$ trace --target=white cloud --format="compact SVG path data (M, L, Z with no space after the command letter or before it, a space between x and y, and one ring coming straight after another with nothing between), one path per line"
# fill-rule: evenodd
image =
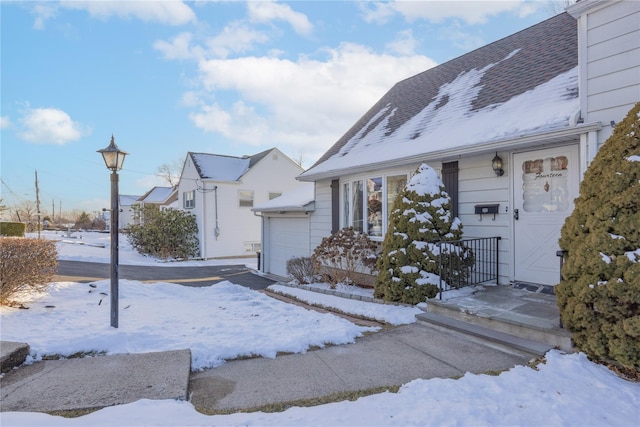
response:
M220 98L214 104L201 104L199 111L193 113L189 116L196 126L207 132L219 133L233 142L256 145L283 145L296 152L304 147L307 155L319 156L331 145L396 82L436 65L427 57L415 55L402 57L377 54L362 46L353 44L344 44L335 49L327 49L325 60L301 58L296 61L271 57L248 57L233 59L213 59L200 61L199 66L202 88L208 93L236 91L238 96L235 102L224 104ZM194 100L192 92L186 99Z
M61 145L80 139L83 136L91 133L91 129L78 123L73 121L67 113L59 109L51 108L29 108L19 120L21 129L18 133L19 137L27 142L38 143L50 143Z
M387 43L386 48L390 51L397 54L402 55L410 55L414 53L418 45L417 40L413 37L413 33L412 29L409 29L399 32L395 40L391 42Z
M289 5L268 1L249 1L247 4L249 15L249 19L253 22L268 23L275 20L281 20L289 23L294 30L299 34L307 35L312 32L313 26L305 15L299 12L295 12Z
M480 47L486 44L484 38L476 34L472 34L463 30L463 26L456 20L451 25L442 27L438 35L438 39L444 40L465 51L470 51Z
M266 43L269 39L264 33L254 30L239 22L234 22L224 28L222 32L216 36L209 39L206 42L209 53L216 57L225 58L232 53L240 53L249 51L253 49L255 44L260 43Z
M153 47L162 53L164 58L170 60L180 60L198 58L203 56L203 50L197 46L193 47L191 46L192 34L188 32L183 32L174 37L171 41L168 42L163 40L159 40L154 43Z
M105 20L114 16L127 19L134 18L149 22L157 22L169 25L182 25L196 21L196 16L192 9L182 1L176 0L120 0L98 1L76 0L63 0L57 5L61 8L86 11L92 17ZM55 16L57 8L51 5L38 3L33 7L32 12L36 17L33 28L42 29L45 21Z
M440 23L448 19L459 19L470 25L486 23L489 17L506 12L511 12L522 18L534 12L538 6L530 0L496 0L490 1L454 0L405 1L405 0L390 2L365 2L362 7L363 19L367 22L384 23L396 14L400 14L406 21L424 20L434 23Z
M9 117L7 116L1 116L0 119L0 129L6 129L12 126L12 123Z
M32 8L31 12L35 17L33 28L38 30L42 30L46 21L52 18L56 15L57 11L57 6L50 3L37 3Z

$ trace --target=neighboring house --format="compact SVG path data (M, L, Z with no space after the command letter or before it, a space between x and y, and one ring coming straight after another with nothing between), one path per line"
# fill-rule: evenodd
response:
M199 231L200 255L204 259L225 257L254 255L260 250L261 220L252 210L254 206L265 202L303 185L295 179L304 169L276 148L273 148L251 156L237 157L191 152L187 154L178 186L180 209L191 212L196 216Z
M134 223L134 212L132 206L136 203L140 196L130 195L119 195L119 204L120 210L119 215L119 228L123 229Z
M178 192L177 187L161 187L158 186L154 187L142 196L132 205L133 213L133 222L139 224L144 224L144 219L141 215L142 209L147 205L155 205L161 209L165 209L173 207L177 208ZM135 209L140 209L140 213L136 212Z
M310 230L310 214L314 212L315 207L314 196L314 183L303 183L300 187L273 199L256 206L252 210L261 214L262 218L262 234L261 239L263 250L261 256L261 263L260 270L266 273L287 277L287 270L286 265L288 260L295 257L307 257L311 255L311 250L309 242Z
M569 8L570 14L564 13L400 82L386 94L299 179L315 183L315 210L309 220L309 250L301 254L309 253L327 236L346 225L368 233L373 240L382 241L386 232L390 207L396 195L419 165L425 162L438 171L453 202L454 213L463 222L465 238L500 236L500 284L519 281L554 286L559 280L558 238L565 219L572 211L574 198L578 196L581 177L599 147L611 133L611 124L621 120L640 97L640 1L600 1L584 0ZM500 159L503 165L494 172L491 161ZM483 208L497 209L497 214L481 215Z

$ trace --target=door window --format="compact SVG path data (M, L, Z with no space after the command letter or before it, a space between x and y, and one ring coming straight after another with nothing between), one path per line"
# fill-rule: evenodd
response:
M559 156L555 157L549 157L542 159L525 160L522 165L523 195L523 211L540 213L545 212L560 212L567 211L570 206L568 184L569 164L567 156Z

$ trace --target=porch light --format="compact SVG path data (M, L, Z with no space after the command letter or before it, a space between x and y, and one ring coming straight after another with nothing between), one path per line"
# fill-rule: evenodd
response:
M503 175L504 174L503 163L502 159L498 156L497 151L495 156L492 160L492 166L493 170L496 174L498 177Z

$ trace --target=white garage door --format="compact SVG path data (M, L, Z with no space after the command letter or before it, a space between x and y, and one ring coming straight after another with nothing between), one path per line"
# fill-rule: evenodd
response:
M309 256L309 222L308 218L278 218L270 217L269 238L269 248L265 248L266 250L265 256L268 257L268 261L265 265L269 270L268 272L285 277L287 277L286 265L287 261L293 257L300 257Z

